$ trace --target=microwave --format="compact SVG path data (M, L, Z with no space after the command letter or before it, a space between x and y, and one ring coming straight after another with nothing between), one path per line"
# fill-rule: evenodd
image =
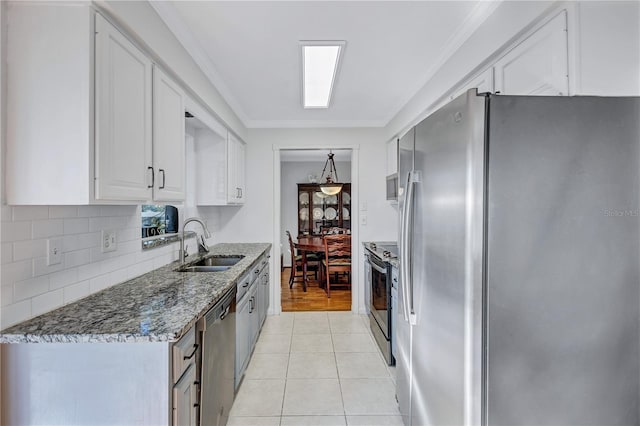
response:
M393 174L386 177L386 199L392 201L398 201L398 173Z

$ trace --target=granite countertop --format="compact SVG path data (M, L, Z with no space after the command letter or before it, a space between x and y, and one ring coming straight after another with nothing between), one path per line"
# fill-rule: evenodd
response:
M174 272L180 265L177 261L133 279L113 286L68 305L13 326L0 332L0 343L32 343L55 342L63 343L86 342L153 342L177 340L218 301L222 298L272 245L268 243L223 243L211 247L209 255L245 255L243 259L226 271L216 272ZM189 256L189 264L205 256L195 257Z
M375 254L378 258L388 263L394 267L399 269L399 259L396 257L391 258L389 257L385 257L383 253L381 246L395 245L397 248L397 242L393 241L376 241L372 242L363 242L363 246L368 250ZM373 242L376 246L376 249L373 249L371 245Z

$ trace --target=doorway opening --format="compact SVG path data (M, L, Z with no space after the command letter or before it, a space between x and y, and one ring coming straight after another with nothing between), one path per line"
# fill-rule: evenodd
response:
M282 311L351 311L353 305L354 269L353 252L351 252L351 270L330 273L330 298L327 290L325 269L323 235L339 234L350 243L353 228L351 210L352 189L351 185L352 161L352 149L333 149L334 158L338 181L345 184L340 192L334 195L323 194L319 187L323 170L328 158L329 149L282 149L280 153L280 245L281 249L280 268L280 299ZM307 268L306 283L304 282L303 255L306 259ZM316 247L308 247L303 251L305 241L313 242ZM290 243L287 230L292 238Z

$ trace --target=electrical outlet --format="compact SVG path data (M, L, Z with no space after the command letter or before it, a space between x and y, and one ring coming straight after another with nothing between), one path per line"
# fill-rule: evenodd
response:
M367 216L365 215L361 215L360 218L360 224L364 226L368 225L367 224Z
M62 263L62 239L58 238L52 239L47 239L47 265L49 266Z
M110 252L115 251L117 247L116 234L116 230L102 230L102 252Z

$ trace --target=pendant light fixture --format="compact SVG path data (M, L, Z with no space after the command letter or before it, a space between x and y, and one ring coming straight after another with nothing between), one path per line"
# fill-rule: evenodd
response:
M342 190L343 184L337 182L338 180L337 172L334 161L334 155L331 151L328 155L328 159L326 160L320 181L321 181L325 174L328 164L330 169L328 175L327 173L326 182L319 185L321 190L324 194L331 195L336 195Z

